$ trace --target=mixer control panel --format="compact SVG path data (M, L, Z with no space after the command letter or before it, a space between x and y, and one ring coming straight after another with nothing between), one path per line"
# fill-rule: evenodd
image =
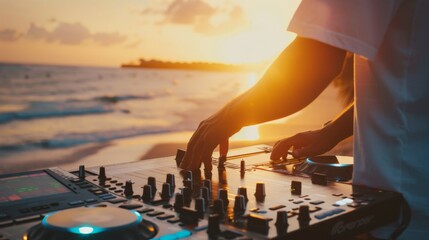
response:
M199 171L189 171L178 168L177 163L184 154L179 151L176 156L108 166L86 168L82 166L74 172L69 173L57 168L27 173L1 176L2 186L0 202L0 239L86 239L90 234L95 239L108 239L113 236L117 239L312 239L341 239L365 232L390 223L398 219L402 203L402 196L397 193L352 185L348 181L336 182L322 172L312 171L312 175L295 174L294 169L305 160L290 159L274 163L269 160L269 146L255 146L235 151L222 165L218 165L219 159L213 157L213 172L209 178ZM13 184L12 178L42 173L46 174L51 178L42 183L49 185L51 190L31 196L27 193L19 195L13 187L32 186L29 181ZM27 206L31 212L21 211ZM39 211L39 206L49 206ZM14 201L15 195L21 198ZM3 193L8 193L7 197L3 197Z

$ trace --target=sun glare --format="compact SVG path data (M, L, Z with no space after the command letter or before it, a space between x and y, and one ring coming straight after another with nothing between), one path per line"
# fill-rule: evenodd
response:
M259 125L252 125L254 126L250 126L242 128L239 132L232 136L231 140L244 141L254 141L259 139L260 138L259 131ZM244 92L252 87L257 83L258 79L258 75L254 73L249 73L247 80L242 86L240 89L240 92Z

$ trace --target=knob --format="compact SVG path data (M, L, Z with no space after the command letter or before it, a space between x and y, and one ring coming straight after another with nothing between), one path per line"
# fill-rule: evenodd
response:
M200 190L200 197L204 198L207 204L208 202L209 204L210 198L209 189L206 187L201 187Z
M204 198L203 198L200 197L195 199L195 210L198 212L199 218L203 219L204 218L204 214L206 210L206 204L205 204L206 202Z
M244 213L246 209L246 205L244 196L240 195L236 195L238 196L235 196L234 209L234 214L239 215L245 214Z
M214 213L219 215L219 217L223 217L225 213L225 209L224 207L223 200L219 199L215 199L213 205L213 209Z
M197 211L193 209L187 207L183 207L182 210L179 215L180 220L183 224L187 225L194 224L198 223L199 215Z
M209 236L209 237L213 237L218 234L220 233L220 226L219 224L220 220L220 216L217 214L213 214L209 216L208 221L208 228L207 232Z
M170 173L166 175L166 182L170 184L171 192L174 192L175 186L175 176L174 174L170 174Z
M243 160L241 160L240 165L240 173L241 177L244 177L245 171L246 170L245 167L245 161Z
M185 204L184 203L184 197L182 193L176 193L175 196L174 209L176 212L180 212L182 208Z
M182 162L184 156L186 152L187 151L185 151L181 149L177 149L176 155L175 159L177 167L179 167L181 162Z
M218 198L222 200L225 208L226 207L229 205L228 195L228 191L225 189L219 189Z
M168 183L163 183L162 187L161 198L164 201L168 201L171 197L172 196L170 184Z
M143 202L147 202L145 203L151 202L151 199L152 201L154 195L152 193L152 189L151 185L144 185L143 190L142 198Z
M269 221L271 220L270 218L266 218L262 216L254 214L249 214L249 215L247 218L247 228L248 230L264 234L267 234L269 230Z
M209 192L210 195L212 192L212 183L210 179L204 179L203 182L203 186L208 188Z
M193 186L193 184L191 180L190 179L186 179L182 181L184 182L183 183L184 187L186 187L190 189L192 192Z
M150 185L151 186L152 196L155 196L156 190L157 190L156 185L156 181L155 177L148 177L148 185Z
M185 187L181 189L182 194L184 198L184 202L186 206L190 206L189 205L192 200L192 192L190 188L186 187Z
M301 195L302 193L302 183L299 181L291 181L291 194L294 195Z
M247 204L248 200L247 193L247 188L245 187L239 187L238 190L238 195L240 195L244 196L245 201Z
M192 171L188 170L184 170L182 171L181 172L181 173L183 177L184 180L188 180L187 179L191 180L191 183L193 179L193 175Z
M84 179L85 177L85 167L84 165L80 165L79 167L78 176L79 178Z
M285 211L279 211L277 213L277 217L276 222L275 224L277 228L285 228L289 225L288 223L288 219L287 212Z
M265 184L261 182L257 182L256 184L256 188L255 195L254 193L257 202L264 202L265 196L266 196L265 191Z
M133 184L131 180L127 180L129 181L126 181L125 185L124 192L125 197L130 198L132 197L134 192L133 193L133 188L132 186Z
M103 182L105 181L107 177L106 176L105 167L101 166L99 169L99 173L98 177L99 181Z
M298 220L301 227L306 226L308 226L309 221L311 220L309 210L309 206L307 205L301 205L299 208Z

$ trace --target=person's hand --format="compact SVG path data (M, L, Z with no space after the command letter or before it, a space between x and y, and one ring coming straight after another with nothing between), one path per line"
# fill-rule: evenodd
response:
M290 148L293 148L292 154L294 158L299 158L311 156L316 156L324 153L332 149L338 142L335 138L331 136L328 132L323 129L318 130L299 133L291 137L283 139L277 142L274 146L271 155L271 160L278 160L281 158L286 159L286 157Z
M205 171L211 171L212 167L211 161L212 154L217 145L222 144L223 149L228 148L228 140L238 129L235 127L232 119L228 119L222 111L201 122L188 143L186 153L180 166L181 168L189 170L195 170L201 167L202 162L205 166Z

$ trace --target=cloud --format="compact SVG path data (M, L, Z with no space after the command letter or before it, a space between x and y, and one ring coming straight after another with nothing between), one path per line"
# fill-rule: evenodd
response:
M201 22L207 22L209 18L216 13L216 9L212 7L203 1L199 0L174 0L168 7L165 12L165 21L168 22L178 24L197 24Z
M93 40L98 43L102 45L108 46L109 45L119 44L125 42L127 39L128 38L124 35L120 34L116 32L111 33L105 32L100 32L92 35Z
M6 41L10 42L18 40L21 36L22 35L18 32L12 29L4 29L0 31L0 41Z
M56 41L64 44L75 45L80 44L86 40L91 38L91 34L89 30L83 25L80 23L67 23L61 22L50 34L52 41Z
M48 39L50 35L50 32L49 32L45 29L41 27L36 26L35 24L31 23L26 35L27 36L32 38L41 39Z
M83 42L91 40L98 44L106 46L123 43L127 40L127 36L121 34L117 32L103 32L91 33L87 27L80 23L71 23L61 22L51 31L47 30L32 23L29 28L26 34L27 37L31 38L44 40L48 42L58 42L62 44L71 45L75 45L82 44Z
M191 26L194 32L207 35L213 35L234 33L243 29L249 25L249 20L247 19L243 10L240 6L214 6L209 4L203 0L174 0L164 8L164 10L160 11L159 6L145 8L141 13L146 17L161 17L158 23L162 25L169 24Z

